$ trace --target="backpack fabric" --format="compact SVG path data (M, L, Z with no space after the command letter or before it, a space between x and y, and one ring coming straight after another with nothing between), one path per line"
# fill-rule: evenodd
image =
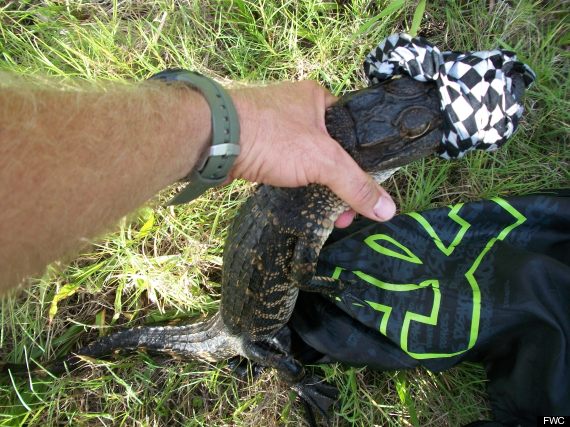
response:
M482 362L489 378L488 392L495 420L505 425L535 425L538 415L569 415L570 409L570 192L560 192L555 195L536 195L506 199L500 198L439 208L420 213L402 214L385 224L358 218L348 229L335 229L321 252L316 275L338 278L347 286L342 293L333 297L314 293L301 292L290 325L296 336L294 347L297 356L303 363L325 363L334 361L381 370L397 370L422 366L433 371L442 371L465 361Z

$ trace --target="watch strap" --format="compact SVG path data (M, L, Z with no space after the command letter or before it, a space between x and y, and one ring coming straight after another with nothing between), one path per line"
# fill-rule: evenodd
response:
M239 139L240 131L238 115L232 100L228 93L216 82L198 73L182 69L167 69L151 77L151 79L156 79L168 82L181 82L200 92L207 101L211 111L211 122L212 136L211 145L206 157L193 168L189 175L183 179L191 182L168 203L170 205L185 203L194 199L210 188L223 183L227 178L235 159L240 153Z

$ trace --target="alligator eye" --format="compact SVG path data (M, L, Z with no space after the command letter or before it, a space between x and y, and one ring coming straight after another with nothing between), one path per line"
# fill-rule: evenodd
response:
M418 138L422 136L430 130L430 126L434 117L434 113L425 107L411 107L401 112L395 124L399 127L401 137Z
M402 134L409 137L416 138L420 137L426 133L430 127L430 122L421 123L413 122L411 127L408 123L404 122L401 128Z

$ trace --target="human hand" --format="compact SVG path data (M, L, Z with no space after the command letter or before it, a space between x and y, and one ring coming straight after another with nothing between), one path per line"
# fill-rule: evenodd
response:
M325 110L337 99L315 82L310 81L284 83L268 86L234 90L230 92L236 106L240 120L241 130L240 142L241 151L230 174L230 178L244 178L251 181L284 187L293 187L316 183L326 185L353 209L344 213L336 222L337 227L345 227L351 223L355 211L373 220L386 221L393 217L396 207L388 193L360 168L357 164L328 133L325 124Z

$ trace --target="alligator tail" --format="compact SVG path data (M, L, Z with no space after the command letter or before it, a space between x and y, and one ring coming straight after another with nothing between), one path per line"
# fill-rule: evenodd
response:
M168 326L138 327L121 331L101 338L76 351L64 358L47 365L47 370L53 374L61 374L68 369L72 370L82 363L82 356L97 358L108 355L121 350L146 350L152 353L164 353L179 358L214 362L227 359L242 353L241 348L241 340L228 332L222 321L221 317L218 313L203 322L181 326ZM16 371L22 369L16 369L18 365L4 366L4 370L10 368Z

